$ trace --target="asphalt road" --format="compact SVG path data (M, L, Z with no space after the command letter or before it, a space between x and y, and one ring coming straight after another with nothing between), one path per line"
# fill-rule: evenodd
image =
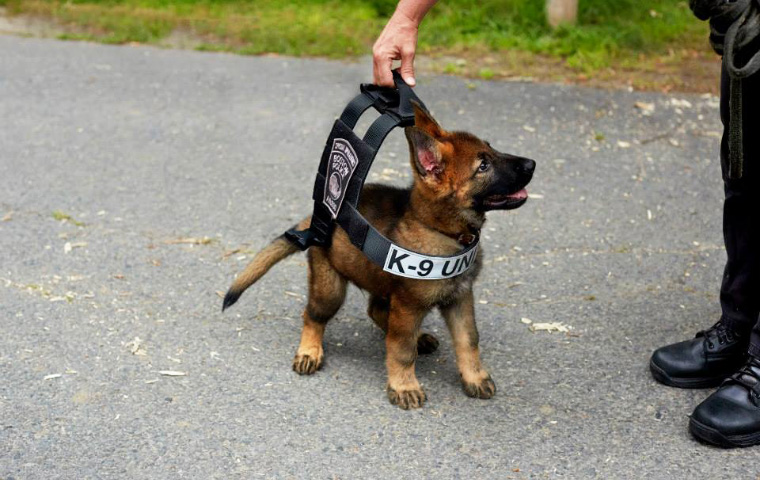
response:
M111 46L0 36L0 460L1 479L420 478L722 479L755 478L760 470L760 449L726 451L697 444L687 433L687 415L710 392L677 390L658 385L649 377L648 357L656 346L689 337L718 319L717 291L723 263L718 145L719 125L717 99L518 83L470 82L452 77L423 77L417 90L446 128L472 130L503 150L538 160L531 201L518 211L491 213L485 233L486 266L475 289L482 355L499 389L493 400L473 400L462 393L447 331L437 314L426 319L425 329L439 334L441 349L418 362L417 373L430 398L423 410L401 411L386 400L383 335L365 316L365 296L354 288L326 335L326 366L308 379L291 372L306 289L304 256L295 256L280 264L222 315L220 295L254 252L309 211L313 175L331 122L369 73L368 65ZM402 133L394 132L372 168L375 180L404 184L410 179ZM523 318L572 326L569 334L530 330Z

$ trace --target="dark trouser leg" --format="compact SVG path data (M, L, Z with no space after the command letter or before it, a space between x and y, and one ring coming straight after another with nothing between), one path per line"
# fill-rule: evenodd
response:
M721 302L725 321L733 322L737 326L752 325L749 349L750 357L744 365L723 381L719 389L702 402L690 416L689 429L695 437L705 442L726 447L760 445L760 402L757 388L760 383L760 354L760 326L757 322L760 292L760 172L760 83L760 74L743 81L744 176L740 179L725 179L727 150L725 132L721 155L723 161L726 196L724 211L724 226L726 249L728 257L721 293ZM722 89L722 118L726 124L726 88ZM724 73L723 78L724 88L727 79Z
M722 76L721 99L721 116L725 127L721 149L721 156L725 189L724 216L724 238L728 258L724 273L720 296L724 322L739 333L752 331L750 350L754 355L760 355L760 324L757 317L760 312L760 201L760 178L757 164L760 158L760 78L754 77L744 81L743 91L744 99L744 173L741 179L727 179L728 165L729 80L725 71Z
M726 264L720 295L720 301L723 313L721 321L691 339L657 348L651 357L650 368L655 380L666 385L682 388L708 388L718 386L745 364L748 349L754 355L760 354L760 325L756 325L760 308L760 170L760 131L757 120L760 116L760 75L755 79L745 81L743 87L744 103L744 173L741 179L728 179L730 82L725 72L722 77L721 116L725 128L721 150L721 156L725 189L724 218L724 237L728 260Z

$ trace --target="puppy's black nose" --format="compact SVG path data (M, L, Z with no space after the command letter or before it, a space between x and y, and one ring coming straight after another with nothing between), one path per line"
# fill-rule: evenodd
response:
M536 162L530 159L522 158L517 166L517 170L525 174L532 174L535 170Z

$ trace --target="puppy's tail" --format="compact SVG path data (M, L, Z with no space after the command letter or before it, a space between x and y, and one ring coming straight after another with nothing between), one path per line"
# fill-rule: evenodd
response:
M299 251L298 247L281 235L257 253L255 257L237 277L224 297L222 311L235 304L244 291L268 272L271 267L287 257ZM309 218L297 224L299 229L306 228Z

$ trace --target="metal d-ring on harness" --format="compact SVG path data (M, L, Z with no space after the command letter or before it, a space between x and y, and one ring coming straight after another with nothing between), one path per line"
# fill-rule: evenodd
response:
M431 256L407 250L393 243L374 228L358 211L359 198L365 181L378 150L388 133L396 127L414 126L414 113L412 101L424 105L396 71L393 71L396 89L364 84L360 87L361 93L350 102L336 121L328 138L320 163L313 190L314 208L310 228L300 231L292 229L285 233L286 238L304 251L311 246L329 246L336 223L344 229L353 245L360 250L373 262L391 274L409 278L434 280L454 277L463 273L473 266L477 252L478 238L455 256ZM352 131L362 114L373 106L381 114L371 125L362 139Z
M743 147L743 79L754 75L760 71L760 52L757 47L760 42L760 0L690 0L690 6L696 16L702 20L710 20L711 31L710 38L711 45L716 52L723 56L723 64L730 78L730 98L729 105L730 113L728 139L729 153L728 179L738 179L742 177L744 156Z

